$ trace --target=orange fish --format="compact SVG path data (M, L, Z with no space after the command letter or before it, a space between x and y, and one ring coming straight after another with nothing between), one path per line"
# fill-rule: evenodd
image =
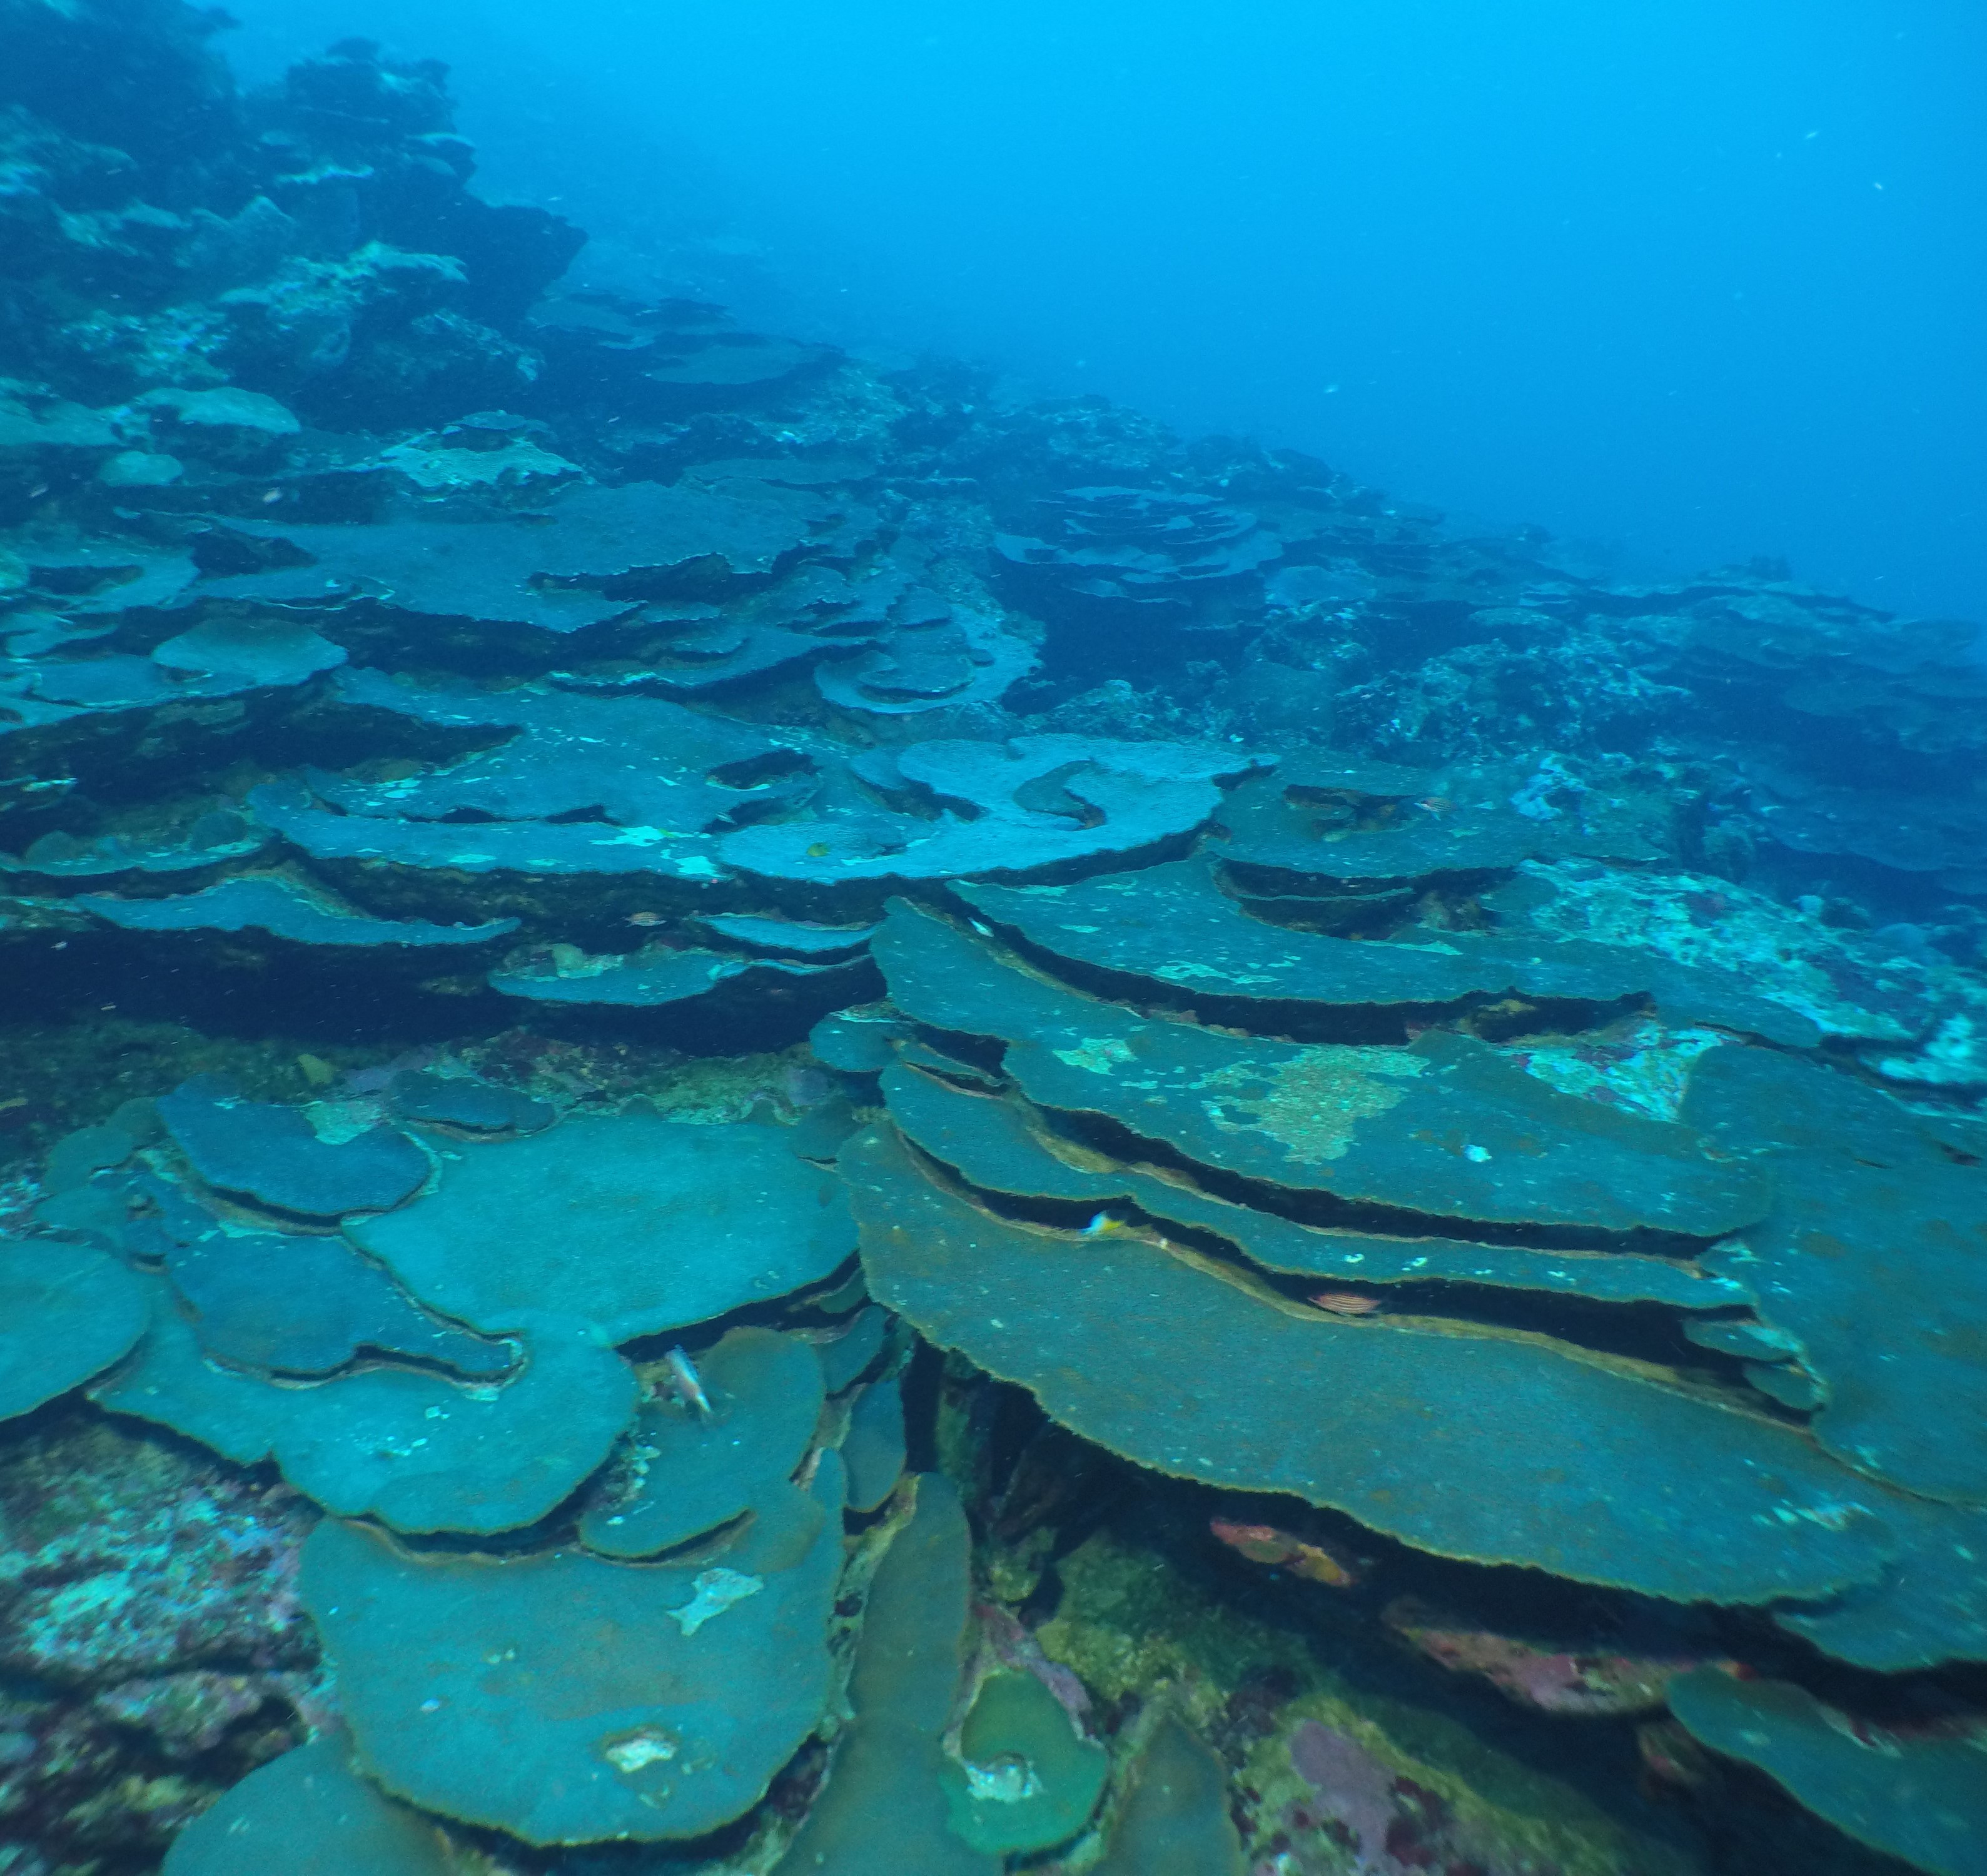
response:
M1380 1299L1356 1293L1324 1290L1311 1294L1306 1300L1314 1307L1341 1318L1354 1318L1368 1317L1381 1312L1383 1307Z
M1243 1525L1216 1517L1210 1520L1210 1530L1216 1537L1250 1561L1284 1570L1304 1579L1338 1588L1350 1588L1359 1582L1361 1572L1357 1562L1325 1546L1304 1541L1267 1525Z

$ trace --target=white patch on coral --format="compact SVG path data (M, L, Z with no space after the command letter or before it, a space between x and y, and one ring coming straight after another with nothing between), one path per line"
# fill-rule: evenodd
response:
M680 1746L676 1739L660 1728L649 1726L622 1736L602 1747L602 1755L624 1774L631 1774L654 1763L666 1763L676 1758Z
M1931 1086L1965 1088L1987 1085L1987 1031L1966 1012L1953 1013L1943 1021L1925 1048L1915 1057L1888 1056L1872 1065L1887 1079Z
M666 1611L677 1621L686 1637L695 1635L701 1627L737 1603L762 1591L764 1579L720 1567L702 1571L693 1581L695 1594L690 1602Z
M1643 1019L1625 1034L1611 1031L1611 1039L1581 1038L1554 1043L1523 1043L1506 1052L1529 1073L1564 1093L1671 1121L1678 1118L1692 1061L1727 1038L1707 1029L1667 1030L1651 1019Z

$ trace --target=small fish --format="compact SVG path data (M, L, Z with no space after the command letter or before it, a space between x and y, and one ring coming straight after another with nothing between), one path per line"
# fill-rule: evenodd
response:
M1217 1539L1251 1561L1284 1570L1302 1578L1338 1588L1352 1588L1360 1581L1364 1570L1361 1563L1325 1545L1302 1540L1270 1526L1240 1524L1216 1517L1210 1520L1209 1530Z
M1130 1227L1124 1222L1102 1211L1094 1216L1082 1229L1080 1235L1088 1240L1125 1233Z
M632 925L646 927L663 924L665 921L666 915L655 911L641 910L627 914L626 921Z
M699 1374L687 1351L680 1345L667 1352L663 1362L670 1390L680 1404L700 1419L712 1419L713 1410Z
M1412 805L1423 811L1438 816L1450 811L1454 805L1450 798L1438 795L1417 798Z
M832 851L831 844L826 842L817 842L809 845L805 850L807 857L812 859L821 859L828 857Z
M1379 1299L1357 1293L1329 1291L1311 1294L1306 1300L1314 1307L1339 1317L1351 1318L1368 1317L1381 1312L1384 1306Z

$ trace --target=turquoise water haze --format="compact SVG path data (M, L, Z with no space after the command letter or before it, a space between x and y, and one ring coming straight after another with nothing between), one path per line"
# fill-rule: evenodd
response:
M1597 8L1560 0L1126 4L1126 0L666 3L580 0L551 9L501 0L245 0L233 53L255 75L353 32L449 62L490 188L562 206L596 238L587 268L709 292L751 316L847 340L964 353L1053 390L1104 393L1194 430L1239 430L1310 450L1402 497L1617 546L1629 572L1785 555L1797 575L1907 612L1987 612L1987 20L1958 0L1902 6L1768 0Z

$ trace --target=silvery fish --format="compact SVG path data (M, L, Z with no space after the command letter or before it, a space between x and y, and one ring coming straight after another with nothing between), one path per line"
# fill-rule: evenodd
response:
M713 1409L696 1368L685 1349L680 1345L670 1350L663 1359L669 1388L680 1403L699 1419L710 1419Z

